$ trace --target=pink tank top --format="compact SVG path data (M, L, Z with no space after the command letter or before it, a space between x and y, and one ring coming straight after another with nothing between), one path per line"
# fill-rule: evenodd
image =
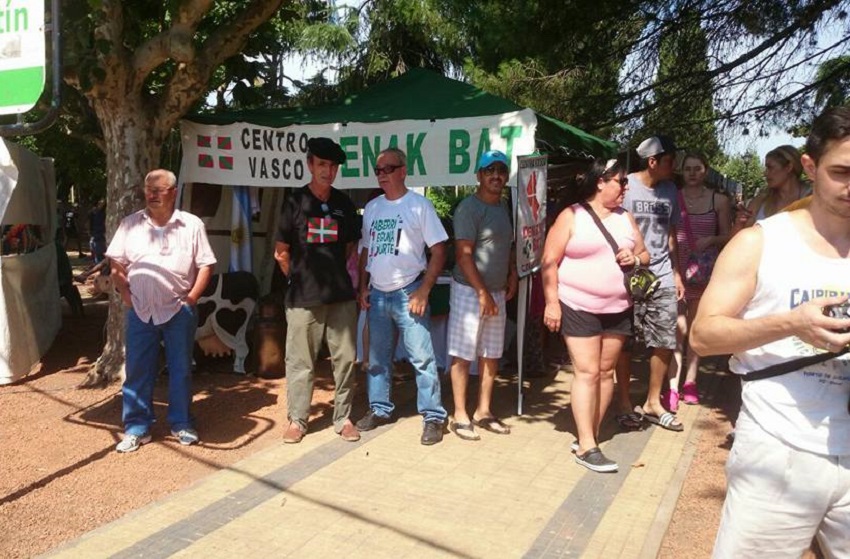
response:
M570 308L596 314L618 313L627 310L632 304L623 282L623 273L615 258L613 250L586 210L576 203L571 208L575 214L573 230L558 270L559 286L559 299ZM619 208L602 221L620 248L634 249L635 244L634 231L625 209Z

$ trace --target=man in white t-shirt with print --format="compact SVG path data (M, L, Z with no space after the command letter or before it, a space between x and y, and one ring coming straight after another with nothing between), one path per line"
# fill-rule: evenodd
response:
M850 345L850 319L825 317L825 308L846 303L850 287L850 107L830 108L814 121L801 163L813 184L813 197L808 208L776 214L736 234L720 255L699 307L691 332L691 347L701 355L733 354L729 369L741 375L802 358L840 350ZM842 355L777 376L742 382L742 408L736 424L735 439L726 467L727 493L713 557L801 557L815 535L826 558L850 558L850 355Z
M368 431L391 421L394 408L391 398L393 356L398 333L416 373L418 411L425 418L421 442L424 446L441 442L447 413L442 404L440 381L430 334L429 295L445 263L445 242L448 237L430 201L405 187L407 155L399 149L391 148L381 152L377 159L375 173L384 194L368 203L364 213L361 246L368 258L361 261L360 308L368 309L369 335L369 363L367 382L370 411L355 424L360 431ZM426 258L426 247L430 249L431 259Z

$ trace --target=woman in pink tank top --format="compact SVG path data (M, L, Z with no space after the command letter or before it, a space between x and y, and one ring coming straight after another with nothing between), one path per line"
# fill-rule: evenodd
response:
M634 219L621 206L628 183L623 166L618 160L595 160L572 193L576 202L562 211L548 233L543 253L542 268L545 301L544 324L551 332L559 331L564 337L573 367L574 378L571 389L571 407L576 422L578 440L574 443L575 461L593 471L607 472L618 471L617 463L605 457L598 447L599 426L612 399L614 387L614 369L626 338L631 334L631 302L625 288L622 267L630 267L637 263L648 264L649 255ZM616 253L595 221L595 214L619 247Z
M685 301L680 301L677 325L677 347L670 365L668 391L662 395L662 402L672 413L677 411L680 397L679 388L683 357L685 361L685 381L682 387L682 396L686 404L698 404L699 400L696 381L699 362L699 356L691 350L687 340L689 327L707 283L687 281L686 267L691 254L706 254L714 258L729 239L731 227L731 213L729 199L724 195L708 187L704 183L708 167L707 159L700 153L689 153L684 156L682 166L684 185L680 193L680 218L677 230L678 260L681 276L685 281Z

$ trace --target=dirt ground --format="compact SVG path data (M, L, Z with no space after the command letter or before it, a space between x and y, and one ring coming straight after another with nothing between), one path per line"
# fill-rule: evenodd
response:
M138 452L122 456L113 451L122 431L120 388L118 384L99 389L78 389L88 365L95 360L101 347L107 304L86 298L84 317L73 317L64 301L64 326L50 351L32 374L21 382L0 388L0 523L5 531L0 543L0 557L32 557L186 486L257 451L280 442L285 421L285 382L204 371L227 368L227 361L202 364L195 379L196 398L193 408L203 441L197 447L183 448L169 435L165 420L165 383L159 381L156 392L157 414L161 421L153 427L154 441ZM734 395L714 401L705 417L696 454L659 557L709 558L724 493L723 465L728 451L726 440ZM330 377L318 378L313 421L316 429L330 425ZM724 386L727 393L734 394L733 387Z
M694 456L672 518L659 553L659 558L665 559L694 558L707 558L711 556L726 489L724 467L731 445L729 434L732 429L732 421L737 415L737 411L740 407L740 388L738 379L728 373L718 373L713 400L704 400L700 403L706 408L697 427L700 431L699 436L695 443ZM723 360L717 359L712 364L723 367Z

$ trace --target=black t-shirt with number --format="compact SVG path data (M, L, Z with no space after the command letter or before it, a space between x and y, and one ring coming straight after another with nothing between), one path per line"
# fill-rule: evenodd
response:
M355 295L346 264L346 247L349 242L356 242L360 237L360 230L355 206L347 195L332 187L328 202L323 202L313 195L307 185L287 196L282 206L276 240L288 244L290 248L290 272L286 303L287 307L307 307L353 300Z

